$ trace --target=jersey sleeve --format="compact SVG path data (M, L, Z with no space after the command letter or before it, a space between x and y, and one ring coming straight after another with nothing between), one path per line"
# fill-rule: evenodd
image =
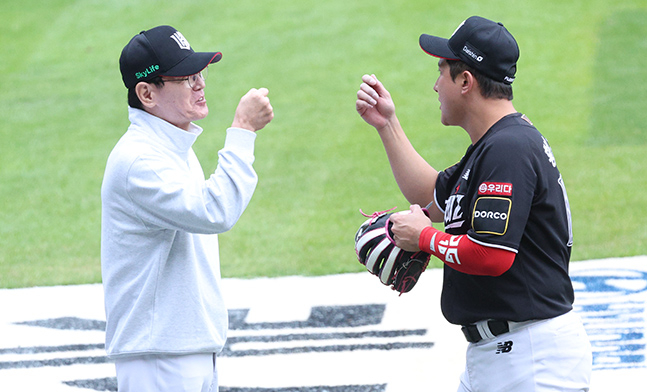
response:
M444 215L446 207L445 203L451 191L448 187L449 180L458 168L459 163L458 163L438 173L434 191L434 200L433 202L438 208Z
M470 228L467 233L474 242L489 246L517 251L530 213L537 182L537 177L535 161L535 154L532 147L532 141L526 138L509 138L500 138L487 145L474 166L469 191L472 202L470 206Z

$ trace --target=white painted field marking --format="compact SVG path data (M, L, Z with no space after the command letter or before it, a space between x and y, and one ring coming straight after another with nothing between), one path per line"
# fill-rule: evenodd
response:
M441 315L439 301L442 274L440 270L428 270L412 292L399 296L367 273L312 277L294 277L250 279L225 279L223 283L230 314L229 343L218 359L221 392L264 392L268 391L303 392L375 392L455 390L462 370L466 343L458 327L448 324ZM100 285L0 290L0 390L66 392L115 391L114 366L106 360L103 349L103 293ZM576 291L576 309L583 317L594 351L594 370L592 392L627 390L643 384L647 374L647 256L571 263L571 273Z

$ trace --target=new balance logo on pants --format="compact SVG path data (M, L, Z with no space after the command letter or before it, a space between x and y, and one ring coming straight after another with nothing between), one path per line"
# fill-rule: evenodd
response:
M496 354L508 353L512 351L513 342L511 341L506 341L504 342L499 342L497 345L497 349Z

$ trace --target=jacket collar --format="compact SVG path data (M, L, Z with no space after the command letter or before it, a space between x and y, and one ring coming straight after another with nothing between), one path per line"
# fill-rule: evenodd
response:
M153 138L159 143L172 150L182 153L186 153L196 141L198 136L202 133L203 129L192 122L188 131L181 129L166 121L143 110L130 107L128 109L131 125L129 129L138 129L144 132L149 137Z

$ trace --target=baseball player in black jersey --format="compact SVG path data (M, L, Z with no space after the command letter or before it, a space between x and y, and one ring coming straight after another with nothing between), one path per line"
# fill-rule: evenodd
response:
M519 52L515 39L502 24L474 16L463 22L449 39L422 34L418 43L425 52L438 58L439 76L434 86L439 98L442 124L463 127L471 139L471 145L458 163L440 172L434 169L416 152L400 126L390 94L374 75L365 75L357 96L356 109L365 121L376 128L385 148L396 180L403 194L412 205L409 214L395 214L391 217L394 241L401 249L431 253L444 262L444 277L441 301L442 312L450 323L460 325L468 343L466 366L457 391L588 391L592 363L591 348L580 318L572 310L574 294L568 271L572 242L571 217L565 185L548 142L525 115L518 113L512 105L512 89ZM433 228L431 222L444 222L445 232Z

